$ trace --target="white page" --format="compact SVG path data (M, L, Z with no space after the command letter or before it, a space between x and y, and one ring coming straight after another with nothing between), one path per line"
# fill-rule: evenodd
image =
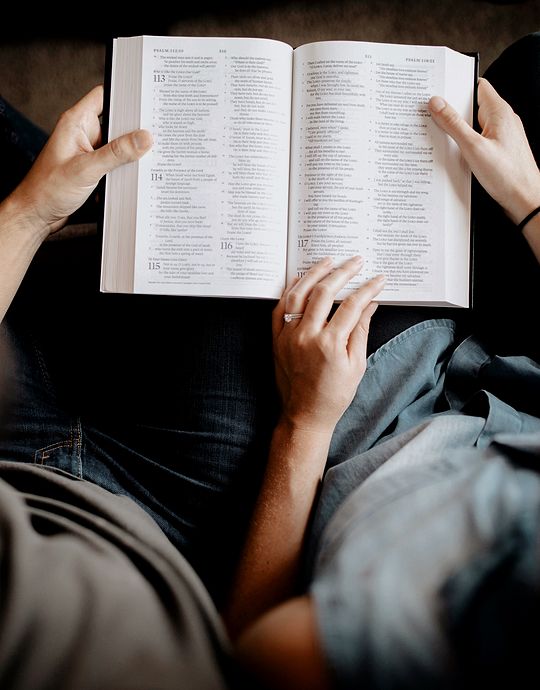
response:
M288 277L303 272L318 259L330 254L338 263L355 254L361 254L365 260L362 274L338 295L341 299L365 279L384 272L388 281L379 301L421 303L445 300L445 187L449 178L445 169L447 141L431 120L426 106L431 95L444 93L446 48L354 42L324 42L301 46L295 50L293 85L293 136L292 140L289 224ZM462 87L472 90L472 83ZM434 146L440 152L434 157Z
M261 39L144 37L142 81L141 127L151 130L155 141L153 151L140 161L134 292L166 294L278 297L283 289L285 277L292 66L292 48L284 43Z

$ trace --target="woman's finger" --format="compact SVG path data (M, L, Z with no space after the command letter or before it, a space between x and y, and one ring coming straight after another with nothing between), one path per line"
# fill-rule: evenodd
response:
M332 270L333 263L332 258L328 257L313 265L302 278L296 278L292 280L286 288L278 304L274 310L272 320L274 336L280 333L284 325L290 328L298 324L298 320L285 324L283 318L286 312L291 313L303 313L307 299L314 285Z
M497 92L490 82L484 78L479 78L477 90L478 104L478 120L482 130L494 117L512 109L509 105Z
M303 321L303 326L312 327L318 330L325 324L337 295L361 269L363 262L362 257L354 257L347 261L329 275L317 283L313 288L309 297L309 301L306 306Z
M384 275L378 275L365 283L343 301L334 314L328 325L328 329L347 338L356 326L361 318L363 312L384 287L385 279Z
M329 256L314 265L303 277L294 284L288 292L284 295L286 311L290 313L304 313L308 297L316 284L329 274L333 267L333 261Z
M371 301L363 311L360 318L350 334L347 346L350 359L357 364L361 364L365 366L368 336L371 319L378 307L378 303Z
M286 286L284 291L278 303L274 309L272 313L272 323L273 333L275 334L280 331L280 330L283 325L283 317L285 313L285 305L286 297L288 293L292 288L300 279L298 276L295 276Z
M429 101L428 105L433 121L444 131L453 138L465 155L480 138L481 140L481 135L472 128L455 110L452 106L439 96L433 96Z

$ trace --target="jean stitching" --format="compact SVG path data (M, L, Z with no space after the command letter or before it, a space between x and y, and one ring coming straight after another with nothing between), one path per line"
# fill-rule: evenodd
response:
M59 441L53 443L39 449L35 453L35 461L39 464L44 465L46 460L50 459L52 452L64 448L67 450L73 451L74 443L73 424L70 424L69 437L67 440Z
M59 449L64 448L71 450L73 447L73 441L70 439L53 443L36 450L34 456L34 460L36 464L44 465L46 460L50 459L52 452ZM71 431L70 432L70 436L71 438Z
M58 441L36 450L34 454L34 463L45 467L46 461L51 459L52 454L56 451L63 449L75 453L77 464L76 476L82 479L82 425L80 417L77 417L75 421L70 424L69 439L62 441Z
M83 477L82 466L82 427L81 418L77 417L75 424L75 439L74 450L76 454L77 462L77 475L80 479Z

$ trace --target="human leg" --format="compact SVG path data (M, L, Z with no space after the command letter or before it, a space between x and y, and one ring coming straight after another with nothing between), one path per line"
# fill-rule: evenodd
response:
M27 418L31 411L31 388L7 423L12 435L0 445L3 455L34 461L41 449L62 442L65 451L48 452L44 462L79 475L113 492L131 496L155 518L170 539L191 561L217 599L225 587L239 549L266 460L267 447L276 412L271 351L270 303L246 300L184 299L99 294L95 285L100 251L95 237L46 245L24 282L7 320L16 332L31 331L41 353L54 389L54 402L62 412L63 435L48 442L29 434ZM22 458L21 443L29 452Z

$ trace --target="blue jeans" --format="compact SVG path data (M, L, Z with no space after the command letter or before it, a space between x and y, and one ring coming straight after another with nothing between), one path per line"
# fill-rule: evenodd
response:
M216 601L220 601L239 553L264 468L277 408L271 352L270 319L271 304L245 300L167 299L98 294L93 288L93 260L99 252L95 241L86 239L44 246L13 303L3 329L14 364L9 369L9 400L0 431L0 458L54 466L138 502L155 520L178 549L191 561Z

